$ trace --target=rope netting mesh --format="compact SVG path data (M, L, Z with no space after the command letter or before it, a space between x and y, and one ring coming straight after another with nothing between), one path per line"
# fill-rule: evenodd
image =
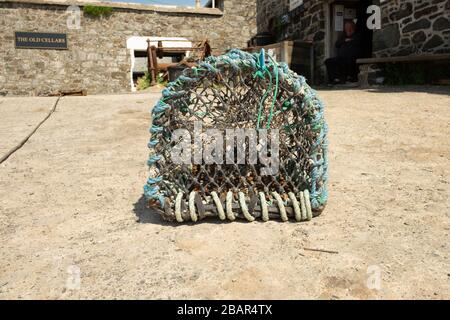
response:
M194 221L211 216L232 220L242 218L252 221L259 217L266 221L271 218L280 218L285 222L291 217L298 221L308 220L321 213L327 201L327 126L324 120L324 107L314 91L306 83L305 78L290 70L286 64L276 62L262 52L258 55L237 50L233 50L223 56L209 57L197 67L185 69L178 79L168 85L152 112L151 138L149 145L151 151L149 160L150 176L144 190L150 206L157 208L165 220ZM225 132L230 129L256 129L277 130L278 135L267 135L267 142L278 139L279 168L275 174L261 175L262 163L244 163L237 161L208 164L204 161L181 163L172 160L173 151L181 142L173 138L176 130L183 129L193 133L197 130L194 123L201 123L202 130L214 129ZM260 145L251 145L250 135L244 143L247 147L245 157L249 157L253 146L260 149Z

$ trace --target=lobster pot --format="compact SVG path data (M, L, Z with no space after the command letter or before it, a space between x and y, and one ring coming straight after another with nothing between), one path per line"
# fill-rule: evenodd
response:
M327 202L327 126L324 120L324 107L314 91L306 83L305 78L290 70L286 64L276 62L263 52L253 54L233 49L227 54L216 57L210 57L196 67L185 69L180 77L163 91L162 97L152 110L152 117L149 166L149 178L143 190L149 203L165 220L181 222L199 221L209 217L225 220L245 219L249 221L276 219L284 221L308 221L322 212Z

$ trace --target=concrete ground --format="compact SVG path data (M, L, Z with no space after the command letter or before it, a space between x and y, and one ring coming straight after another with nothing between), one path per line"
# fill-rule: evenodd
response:
M56 111L25 146L0 165L0 299L31 299L127 298L150 299L202 298L217 299L287 299L310 298L331 299L450 298L450 201L450 88L398 89L318 91L327 106L326 116L330 127L330 201L323 215L309 223L284 223L273 221L266 223L218 223L214 221L191 225L174 225L165 223L147 211L141 199L143 185L147 178L149 109L158 98L159 93L62 98ZM20 141L50 110L56 98L0 98L0 156ZM304 248L332 250L339 254L308 251Z

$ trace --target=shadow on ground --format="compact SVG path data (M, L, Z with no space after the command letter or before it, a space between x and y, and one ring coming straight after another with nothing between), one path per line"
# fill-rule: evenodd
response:
M435 94L450 95L450 86L418 86L410 85L412 86L405 85L407 86L374 86L367 88L355 87L335 86L331 87L323 86L318 86L314 87L315 90L328 91L342 91L359 90L363 90L370 93L405 93L403 92L420 93Z
M133 211L136 216L136 221L141 224L154 224L164 226L172 227L176 227L202 224L206 223L211 224L238 223L248 224L247 220L236 220L232 222L227 220L226 221L222 221L217 218L207 218L196 223L190 222L181 223L165 221L155 209L148 207L147 200L143 194L134 205ZM263 221L257 220L257 222L264 223Z
M212 219L206 219L195 223L191 222L179 223L175 222L171 222L165 221L155 209L148 207L147 200L143 194L134 205L133 213L135 213L137 222L143 224L153 224L170 227L179 227L185 225L193 225L201 223L210 223L215 224L226 223L228 222L223 222L219 220Z
M177 226L173 223L171 223L164 220L162 218L157 211L147 206L147 201L144 195L141 196L135 204L134 202L134 207L133 211L136 216L136 222L144 224L155 224L167 226Z
M379 93L392 93L411 92L420 93L437 94L450 95L450 86L381 86L377 87L369 88L366 92Z

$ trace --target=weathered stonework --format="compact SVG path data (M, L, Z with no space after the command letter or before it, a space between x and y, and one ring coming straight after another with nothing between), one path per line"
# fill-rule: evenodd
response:
M277 40L300 40L313 42L315 54L315 79L319 82L324 79L325 71L324 65L326 33L325 0L305 0L302 9L284 21L279 19L289 11L289 0L224 0L221 9L168 8L122 3L107 4L114 7L111 17L96 19L81 14L81 30L68 29L66 9L71 4L84 5L70 0L0 0L0 95L30 95L61 90L74 90L87 89L89 93L126 92L130 90L130 58L125 39L132 36L149 36L182 37L194 40L208 38L217 53L236 47L245 47L249 39L259 31L275 31ZM373 0L382 7L382 29L373 33L373 57L379 57L424 53L441 53L450 52L450 0ZM15 49L14 44L14 31L59 32L68 34L69 50Z
M382 29L374 31L374 46L373 57L399 56L411 54L430 53L445 53L450 52L450 0L385 0L380 3L382 11Z
M289 12L289 0L258 0L258 9L257 22L259 31L267 31L275 29L277 41L288 40L292 40L313 41L314 45L315 59L315 79L319 82L324 79L325 71L324 63L325 57L325 25L324 0L305 0L302 8L292 17L290 17L288 23L277 23L276 19Z
M450 52L450 0L374 0L373 4L380 5L382 11L381 13L382 29L373 31L372 52L372 57L397 56L424 53L441 53ZM314 42L315 54L315 79L322 79L325 72L324 66L326 41L325 32L326 19L325 14L325 6L327 2L322 0L304 0L303 10L283 24L272 22L289 13L289 0L258 0L258 32L275 30L277 40L310 40Z
M94 18L85 16L81 10L81 29L68 29L66 8L74 2L67 1L32 0L28 1L2 1L0 8L0 95L33 95L60 90L76 90L87 89L89 94L125 92L130 91L130 57L126 45L127 38L133 36L146 36L183 37L193 40L209 39L215 51L219 53L235 47L241 48L246 46L247 42L256 32L256 1L223 0L222 10L207 8L196 9L176 8L158 8L153 6L122 4L106 4L114 7L111 17ZM67 33L69 50L16 49L14 43L14 31L27 31Z

